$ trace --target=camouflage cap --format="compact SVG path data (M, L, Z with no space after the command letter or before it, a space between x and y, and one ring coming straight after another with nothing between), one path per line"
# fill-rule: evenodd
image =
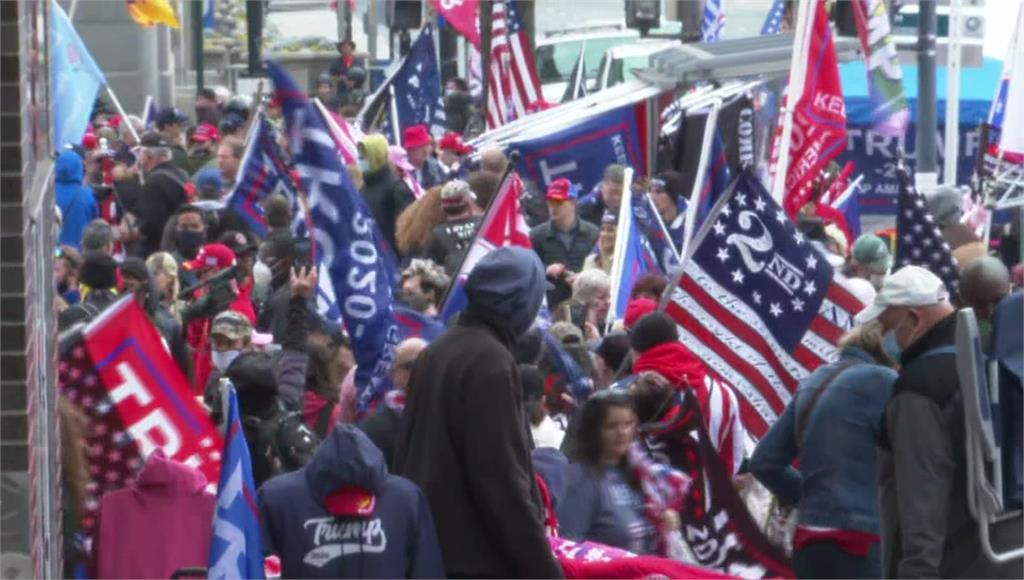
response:
M217 315L212 322L210 334L223 336L231 340L237 340L243 338L251 338L253 327L247 318L239 312L228 310Z

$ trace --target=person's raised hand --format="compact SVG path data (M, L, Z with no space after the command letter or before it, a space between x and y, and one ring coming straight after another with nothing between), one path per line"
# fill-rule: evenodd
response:
M318 285L318 276L317 269L312 267L308 267L297 269L293 267L290 273L290 289L292 297L301 297L309 301L314 296Z

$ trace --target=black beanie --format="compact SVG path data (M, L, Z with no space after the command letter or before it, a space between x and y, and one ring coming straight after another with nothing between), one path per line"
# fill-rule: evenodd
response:
M92 251L85 253L82 264L79 270L79 278L80 282L94 289L101 289L105 290L117 288L117 264L113 257L103 252Z
M661 312L653 312L642 317L630 330L631 344L634 350L641 353L660 344L678 341L678 332L676 324L672 318Z
M135 257L128 257L123 260L120 266L121 270L123 276L128 276L138 280L145 281L149 280L149 272L144 261Z

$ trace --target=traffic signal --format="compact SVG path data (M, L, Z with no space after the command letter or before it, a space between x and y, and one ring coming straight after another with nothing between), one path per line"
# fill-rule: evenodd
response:
M628 28L634 29L638 29L644 32L660 26L660 0L626 0L625 7L626 24Z

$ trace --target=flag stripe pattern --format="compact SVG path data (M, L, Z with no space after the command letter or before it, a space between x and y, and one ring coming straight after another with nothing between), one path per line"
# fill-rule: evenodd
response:
M499 0L494 3L492 23L492 42L486 116L489 129L497 128L538 108L542 103L540 85L533 53L517 12L515 0Z
M716 42L720 39L725 23L725 0L705 0L704 5L704 18L702 28L702 38L703 42Z
M897 169L900 186L896 229L897 233L897 243L895 259L895 269L908 265L917 265L927 269L942 279L951 295L955 297L958 293L959 275L959 266L933 217L927 209L924 197L914 189L908 168L901 164Z
M680 326L681 339L706 365L716 378L733 387L741 398L741 416L746 429L759 439L784 409L799 381L818 366L835 358L837 339L852 326L852 319L863 305L835 280L826 259L807 241L753 175L743 174L733 195L718 215L708 216L716 221L708 236L698 244L666 311Z

